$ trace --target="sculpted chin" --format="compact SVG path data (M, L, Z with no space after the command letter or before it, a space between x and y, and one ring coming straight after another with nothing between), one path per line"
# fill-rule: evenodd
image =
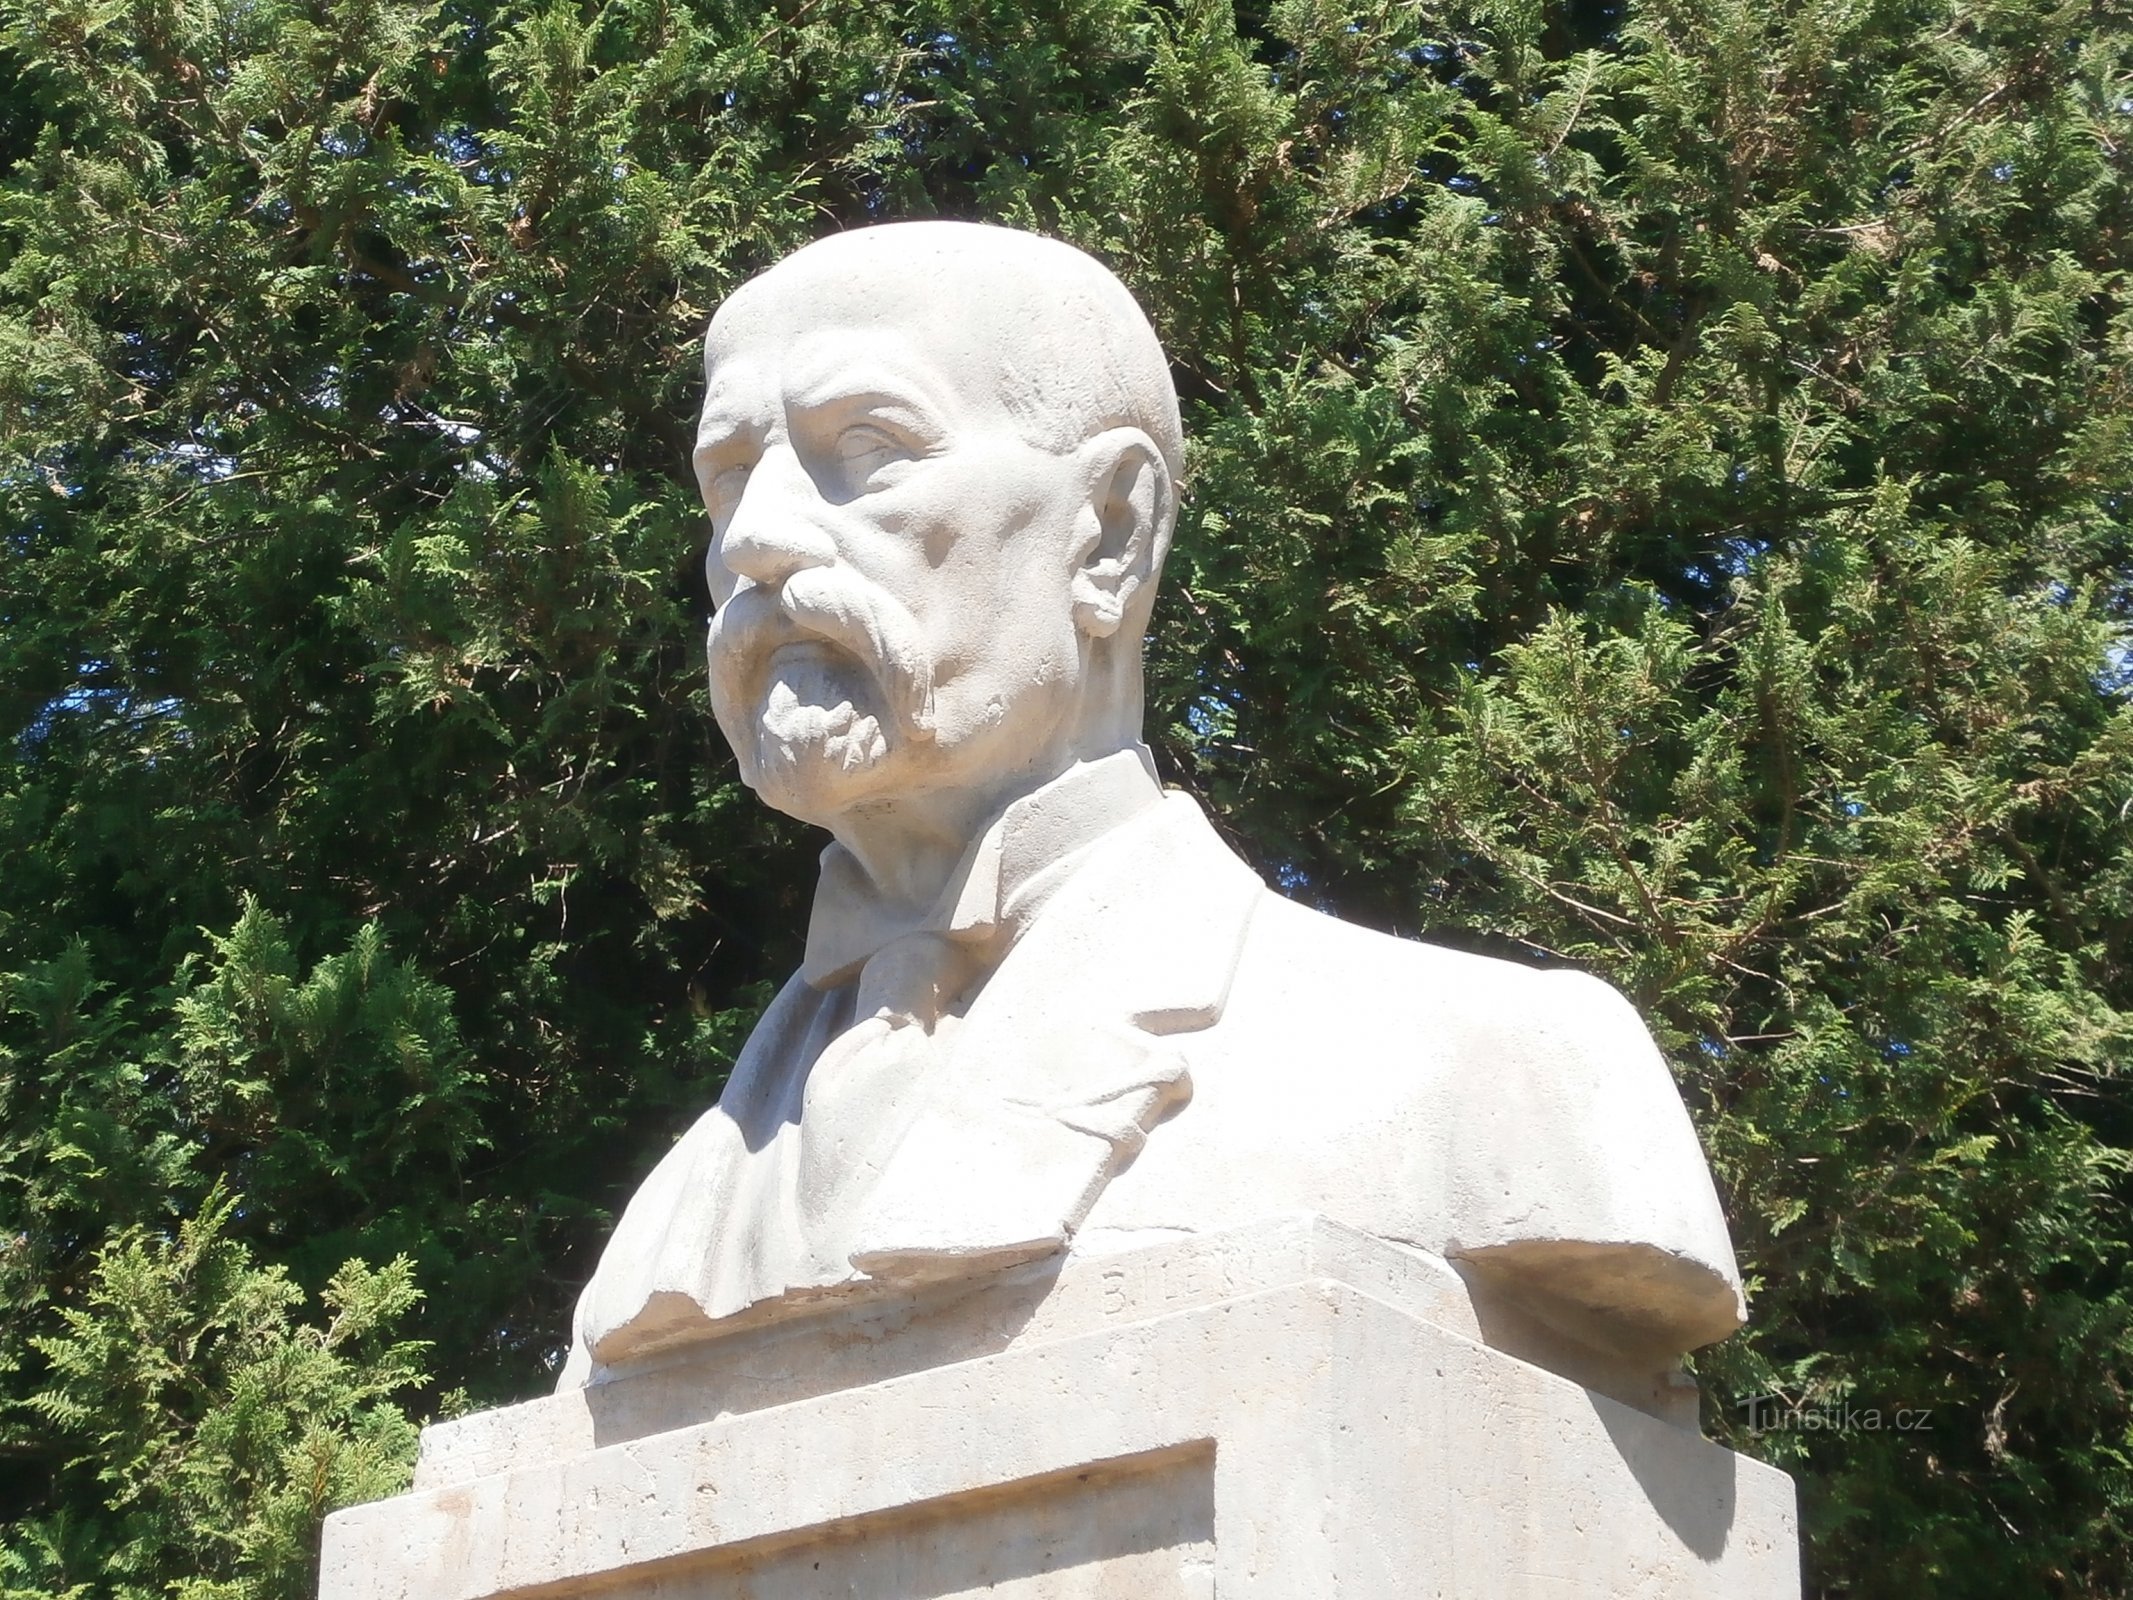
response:
M1147 320L1115 277L1085 254L1035 235L964 224L911 222L834 236L800 251L734 294L710 324L695 465L711 521L710 702L746 780L767 803L828 831L803 963L756 1026L724 1092L633 1198L579 1304L565 1386L599 1381L683 1343L854 1296L1311 1212L1454 1262L1478 1301L1531 1359L1616 1390L1737 1327L1744 1309L1725 1223L1687 1113L1641 1021L1616 991L1581 973L1534 970L1348 926L1272 894L1219 838L1190 797L1161 789L1141 741L1141 648L1174 522L1184 445L1167 363Z

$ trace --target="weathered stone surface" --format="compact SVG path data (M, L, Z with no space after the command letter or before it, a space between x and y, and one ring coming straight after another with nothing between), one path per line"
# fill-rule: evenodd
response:
M860 1287L891 1291L1071 1252L1091 1256L1304 1209L1477 1266L1504 1294L1579 1339L1663 1360L1728 1334L1744 1314L1730 1242L1697 1142L1666 1068L1628 1004L1589 976L1532 970L1353 928L1267 892L1184 795L1162 793L1141 744L1141 644L1175 516L1182 438L1166 360L1146 319L1108 271L1067 245L1004 229L928 222L859 230L805 248L734 296L711 324L696 464L712 520L711 700L743 773L769 802L830 830L803 966L756 1028L724 1093L630 1204L580 1305L566 1388L626 1370L733 1323L785 1316Z
M769 1596L1617 1597L1795 1600L1798 1582L1790 1480L1701 1440L1681 1354L1732 1332L1745 1312L1724 1219L1684 1107L1639 1018L1606 985L1366 932L1271 894L1186 796L1164 793L1141 743L1140 645L1175 516L1183 436L1162 350L1125 289L1088 256L1035 236L958 224L903 224L822 240L743 289L712 323L696 465L712 520L711 702L746 778L767 801L829 830L803 965L752 1033L723 1094L632 1199L578 1308L572 1353L553 1397L428 1430L414 1493L330 1519L321 1600Z
M1494 1348L1466 1285L1452 1265L1312 1219L1294 1219L1043 1272L1028 1267L965 1291L869 1297L694 1348L660 1369L429 1430L415 1493L335 1515L328 1527L322 1600L479 1600L505 1595L689 1597L1028 1595L1342 1597L1796 1597L1792 1486L1783 1475Z

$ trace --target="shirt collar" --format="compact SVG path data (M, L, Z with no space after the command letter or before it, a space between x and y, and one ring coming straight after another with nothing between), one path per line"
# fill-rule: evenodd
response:
M1070 860L1102 836L1160 800L1161 791L1148 750L1137 743L1123 751L1075 766L1053 781L1010 804L968 848L928 915L914 922L883 907L854 856L835 841L823 851L801 975L812 988L826 989L848 980L877 950L904 934L922 931L976 941L1000 932L1015 935L1071 871Z

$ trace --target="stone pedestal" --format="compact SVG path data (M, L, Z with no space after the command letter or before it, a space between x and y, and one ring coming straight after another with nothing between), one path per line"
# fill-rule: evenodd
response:
M964 1596L1375 1600L1386 1597L1798 1600L1794 1492L1786 1475L1702 1440L1680 1415L1692 1395L1658 1377L1546 1350L1547 1334L1489 1307L1446 1262L1305 1217L886 1300L823 1304L677 1352L651 1371L428 1429L413 1492L331 1517L324 1540L321 1600L485 1600L498 1596L656 1600L841 1596L909 1600ZM1614 1398L1506 1352L1507 1343L1627 1398Z

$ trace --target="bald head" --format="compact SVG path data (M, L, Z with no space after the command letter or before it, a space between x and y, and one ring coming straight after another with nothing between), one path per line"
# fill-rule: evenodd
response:
M981 381L1031 442L1061 452L1111 427L1136 427L1155 443L1174 481L1182 472L1182 429L1169 367L1154 330L1124 285L1102 264L1076 248L1042 236L978 223L922 221L889 224L827 236L786 258L730 297L713 320L706 342L707 368L716 368L722 344L738 344L772 321L797 327L891 325L907 329L965 381Z

